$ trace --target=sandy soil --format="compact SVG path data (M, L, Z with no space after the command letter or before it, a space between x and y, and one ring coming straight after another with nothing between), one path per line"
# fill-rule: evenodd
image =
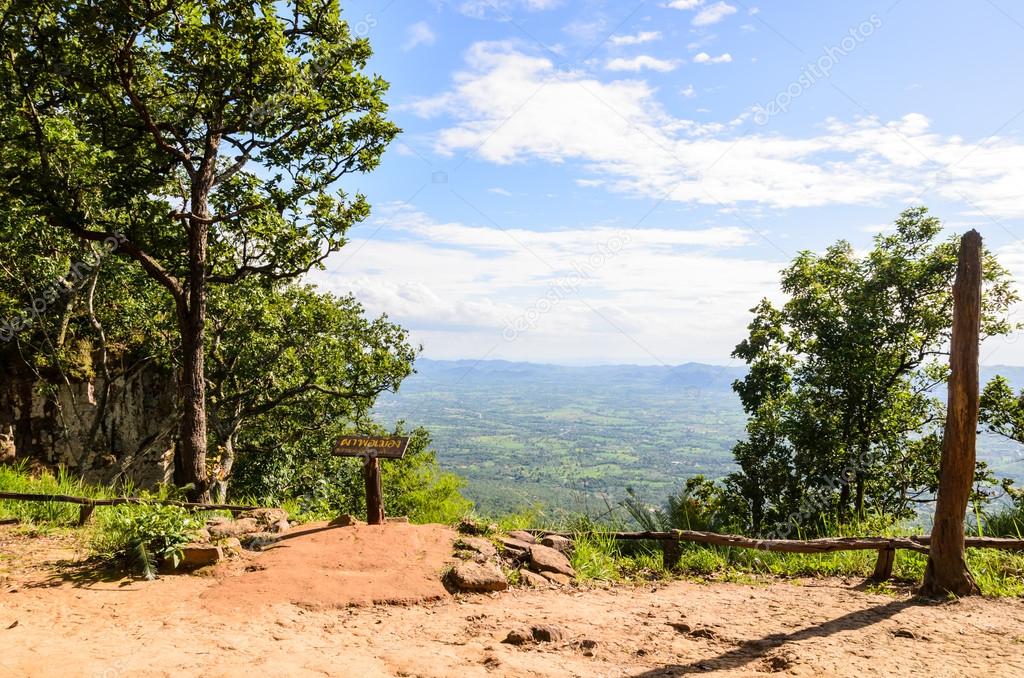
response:
M65 539L16 537L10 528L0 527L0 676L249 676L666 676L699 673L728 676L792 675L815 676L1024 676L1024 601L977 599L931 604L903 597L866 594L839 580L757 585L680 582L643 586L564 590L517 590L485 596L450 597L434 584L448 557L452 535L446 528L391 525L384 528L307 529L274 550L219 567L211 576L168 576L151 583L83 576L73 544ZM516 647L501 642L510 630L538 624L556 625L565 633L562 641ZM383 598L411 603L417 597L428 601L403 605L367 604Z

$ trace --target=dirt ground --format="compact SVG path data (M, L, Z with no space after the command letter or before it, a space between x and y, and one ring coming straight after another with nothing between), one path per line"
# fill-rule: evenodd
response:
M207 576L166 576L152 582L97 578L78 563L82 555L68 538L27 538L0 526L0 676L201 676L205 678L283 676L668 676L695 673L729 676L1024 676L1024 601L972 599L930 605L910 598L863 593L851 582L827 580L752 585L679 581L647 585L554 590L515 590L491 595L449 596L437 581L450 555L453 533L444 527L394 524L384 527L304 528L270 551L223 564ZM501 643L510 630L550 624L564 631L563 640L517 646Z

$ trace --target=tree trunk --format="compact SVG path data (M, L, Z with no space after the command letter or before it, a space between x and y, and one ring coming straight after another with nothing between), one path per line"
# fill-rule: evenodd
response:
M235 433L230 433L223 442L223 450L220 460L220 471L214 485L215 503L226 503L231 473L235 457L234 444L234 439Z
M182 340L182 371L180 385L182 408L179 456L176 465L176 484L190 487L187 494L193 502L210 502L209 481L206 466L207 432L205 362L205 333L207 294L207 259L209 224L208 194L212 187L216 147L214 143L208 150L202 170L193 182L191 207L193 216L188 220L189 254L189 281L186 298L178 301L179 326Z
M950 355L951 373L948 384L947 417L943 440L938 496L929 556L921 593L925 595L942 596L950 593L960 596L975 594L980 592L966 564L964 522L974 477L979 394L979 361L980 315L982 288L982 238L973 229L962 237L954 293L954 313Z

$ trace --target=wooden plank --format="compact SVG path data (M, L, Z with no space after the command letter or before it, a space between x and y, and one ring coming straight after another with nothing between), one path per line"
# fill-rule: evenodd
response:
M382 436L370 436L355 435L351 436L343 436L337 440L332 451L334 456L355 457L374 456L372 457L398 459L404 457L410 440L410 437Z

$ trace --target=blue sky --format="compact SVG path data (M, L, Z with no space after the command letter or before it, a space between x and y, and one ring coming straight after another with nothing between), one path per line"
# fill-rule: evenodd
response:
M673 364L693 360L726 364L749 319L748 309L764 296L778 298L777 272L800 249L818 250L843 237L862 249L907 205L926 203L955 233L975 226L1018 278L1024 277L1024 101L1016 72L1024 61L1024 7L1006 0L967 2L911 0L845 3L714 0L368 0L342 3L353 32L369 37L376 53L369 67L390 81L391 117L405 130L376 172L346 184L369 195L375 214L351 233L351 241L314 279L327 289L356 295L373 314L385 312L410 329L428 357L529 360L537 362ZM1013 339L985 345L984 363L1024 364L1024 343Z

